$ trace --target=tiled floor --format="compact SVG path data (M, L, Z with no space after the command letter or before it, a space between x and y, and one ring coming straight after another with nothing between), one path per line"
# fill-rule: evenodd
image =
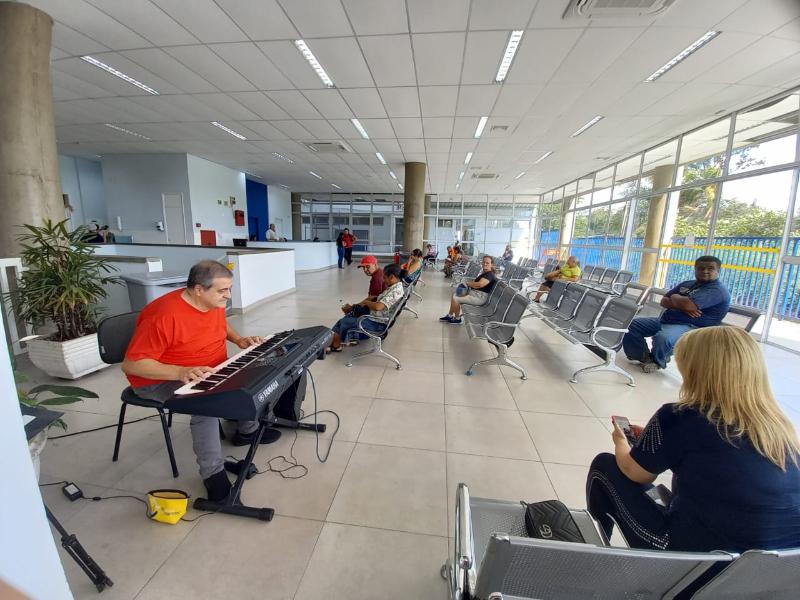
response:
M312 366L319 409L336 410L342 421L328 462L318 463L314 435L303 432L294 446L294 456L310 470L303 479L284 479L275 473L263 473L246 484L242 498L250 505L275 507L277 515L271 524L218 514L170 527L147 520L141 505L130 499L68 503L57 486L41 488L49 505L116 582L102 594L103 599L240 598L317 600L444 599L446 592L438 571L447 554L455 486L467 481L474 495L529 501L557 497L572 506L584 506L583 489L586 467L597 452L610 450L609 415L622 414L641 424L663 403L676 400L680 379L675 370L645 376L622 358L619 363L636 374L638 386L630 389L615 375L591 374L575 385L566 381L573 370L597 361L594 355L581 347L575 347L532 319L527 319L510 352L528 370L529 380L523 382L511 368L480 368L472 378L463 374L469 363L491 355L487 343L469 341L463 328L438 323L451 289L438 273L427 273L422 303L412 300L421 317L404 314L385 346L403 362L403 371L397 371L386 361L372 357L345 368L352 347ZM73 480L89 495L142 494L157 487L178 487L198 497L204 489L196 473L187 417L176 416L172 431L181 476L171 478L159 424L151 419L125 427L119 462L111 463L114 429L49 441L42 458L42 482ZM353 268L298 276L297 292L232 320L242 333L263 334L292 327L333 323L339 314L338 299L357 300L366 294L367 279ZM117 366L83 378L79 384L99 392L101 399L65 408L70 432L115 423L124 379ZM797 356L764 346L776 393L794 421L800 425L800 379ZM96 598L97 592L69 558L63 560L76 598ZM277 444L261 448L255 462L263 470L269 458L289 454L293 435L287 431ZM149 410L129 409L128 418L148 415ZM241 457L244 449L225 446L223 451ZM303 408L310 413L314 406L311 391ZM330 440L330 430L320 442L323 453ZM45 377L29 368L38 381ZM332 424L330 414L320 419Z

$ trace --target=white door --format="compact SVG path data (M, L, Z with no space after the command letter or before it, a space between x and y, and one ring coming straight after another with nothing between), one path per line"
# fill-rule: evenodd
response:
M181 193L164 193L162 196L166 238L168 244L186 244L186 233L183 196Z

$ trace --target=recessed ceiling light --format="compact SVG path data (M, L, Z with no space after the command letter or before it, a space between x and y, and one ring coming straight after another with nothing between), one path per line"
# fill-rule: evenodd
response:
M153 95L159 95L158 91L104 63L92 57L87 55L79 57L86 62L104 70L109 73Z
M220 129L241 140L247 140L247 138L241 134L225 126L220 123L215 121L216 122L211 122L212 125Z
M104 123L105 126L118 131L140 138L150 141L151 138L135 132L129 130L109 123Z
M342 189L341 187L337 185L332 183L331 185L333 188L341 190Z
M603 115L597 115L583 126L573 133L571 137L576 137L584 132L593 126L602 119L603 119Z
M315 177L319 179L323 179L323 177L312 171L309 171L310 174Z
M284 184L279 184L278 183L279 187L281 187L288 190L289 188L290 187Z
M683 50L669 61L644 80L644 82L650 82L654 81L676 66L681 62L719 35L721 31L709 31Z
M291 164L295 164L293 160L277 152L272 152L272 155L276 158L287 162Z
M307 45L303 39L293 41L295 45L322 81L326 87L334 87L333 82Z
M461 171L458 178L460 183L461 179L462 180L465 174L465 171Z
M351 122L356 129L359 133L364 139L369 139L369 136L364 128L360 122L357 118L351 118Z
M390 169L389 174L392 178L396 180L397 178L396 174L392 171Z
M479 121L474 134L474 138L480 138L486 125L488 120L488 116L482 116Z
M404 188L402 184L400 183L398 183L398 186L400 190L403 190Z
M460 183L457 183L455 187L456 190L459 190L460 186Z
M465 165L469 163L470 162L473 155L473 152L468 152L465 157L464 163Z
M537 164L541 162L551 155L552 153L553 155L553 151L549 151L544 154L538 159L536 160L534 164Z
M523 30L515 30L511 32L504 54L502 58L494 81L501 84L505 79L509 70L519 45L524 32Z
M375 154L381 164L386 165L387 163L385 159L381 153L380 152L376 152Z
M522 171L524 172L520 172L516 177L515 175L514 180L518 180L519 179L523 176L525 175L526 171Z

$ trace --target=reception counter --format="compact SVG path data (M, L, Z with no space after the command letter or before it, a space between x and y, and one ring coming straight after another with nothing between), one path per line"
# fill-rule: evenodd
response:
M248 241L247 249L256 248L283 250L290 249L294 251L295 270L301 273L319 271L331 268L337 265L337 254L335 242L288 241L282 242Z

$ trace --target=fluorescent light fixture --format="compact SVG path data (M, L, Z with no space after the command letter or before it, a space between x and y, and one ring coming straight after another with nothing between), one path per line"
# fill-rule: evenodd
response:
M482 134L488 120L488 116L482 116L479 121L474 134L474 138L479 138Z
M104 123L105 126L120 132L124 133L146 140L150 141L151 138L135 132L129 130L109 123Z
M331 185L333 188L341 190L342 189L341 187L337 185L332 183Z
M510 34L506 48L495 78L495 82L501 83L505 80L524 32L524 30L514 30Z
M573 133L571 137L576 137L584 132L593 126L600 121L604 117L601 115L597 115L583 126Z
M702 36L670 60L643 81L650 82L654 81L676 66L695 52L708 43L721 33L720 31L709 31Z
M315 177L319 179L323 179L322 176L321 176L316 173L312 171L309 171L309 175L310 174Z
M469 163L470 162L473 155L473 152L468 152L465 157L464 163L465 165Z
M523 176L525 175L526 171L522 171L524 172L521 172L513 178L515 179L513 180L517 180L519 179Z
M143 90L153 95L159 95L158 91L104 63L88 55L79 57L86 62L104 70L109 73Z
M272 155L276 158L287 162L294 165L294 161L280 153L276 152L272 152Z
M458 190L459 190L460 186L460 183L458 183L457 185L456 183L455 189Z
M293 41L295 45L314 70L325 86L330 88L334 86L333 82L307 45L302 39Z
M241 134L225 126L220 123L215 121L216 122L211 122L212 125L220 129L241 140L247 140L247 138Z
M551 155L552 153L553 155L553 151L549 151L544 154L538 159L536 160L534 164L537 164L541 162Z
M465 171L461 171L458 178L460 183L461 179L462 180L465 174Z
M290 187L284 184L279 184L278 183L279 187L281 187L288 190L289 188Z
M351 122L356 129L359 133L364 139L369 139L369 136L364 128L360 122L357 118L351 118Z
M400 183L398 183L398 186L400 190L403 190L404 188L404 186Z
M374 153L382 165L387 165L387 163L385 159L381 153L379 152Z
M389 174L393 179L397 180L397 178L396 174L392 171L390 169Z

